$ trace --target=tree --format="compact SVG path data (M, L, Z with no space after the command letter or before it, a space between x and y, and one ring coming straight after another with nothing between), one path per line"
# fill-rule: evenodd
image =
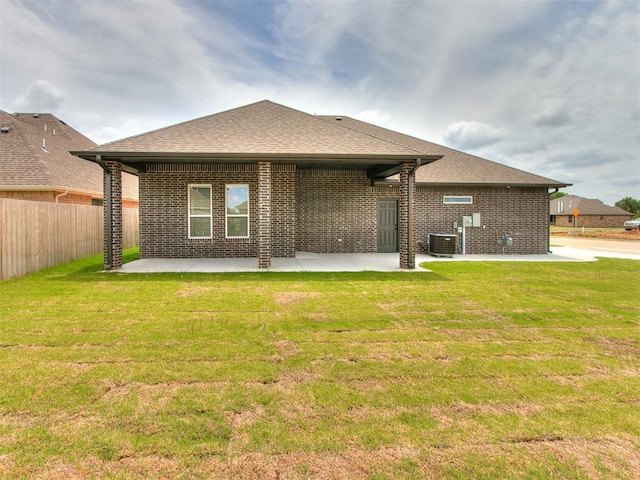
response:
M561 197L566 196L567 194L566 192L562 192L558 191L559 192L552 193L550 196L550 200L552 200Z
M620 208L633 214L636 216L640 214L640 200L630 197L625 197L615 203L615 207L616 206Z

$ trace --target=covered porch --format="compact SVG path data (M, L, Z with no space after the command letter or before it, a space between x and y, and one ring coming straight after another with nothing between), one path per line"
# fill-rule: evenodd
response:
M233 271L273 270L294 271L307 271L305 265L310 259L309 254L301 256L296 254L295 258L281 258L274 250L274 243L281 240L273 232L273 222L283 220L277 216L272 191L272 165L292 165L295 169L311 169L318 158L296 159L258 160L253 162L243 159L223 160L227 165L256 164L257 191L254 196L256 225L250 236L256 240L257 256L247 259L240 259L241 255L230 255L227 259L217 255L200 255L197 261L211 264L212 271L227 271L223 264L233 261ZM398 249L396 253L387 255L381 271L389 271L415 269L416 257L414 237L414 178L416 169L424 163L434 161L437 157L427 159L404 156L385 157L379 158L344 158L322 159L326 165L343 170L364 170L372 188L377 181L398 173L400 178L397 199L397 233ZM114 160L95 155L94 160L104 168L105 192L105 238L104 265L106 270L120 270L122 266L122 226L121 217L122 207L118 193L120 189L120 171L144 172L162 160L136 157ZM371 270L371 265L380 264L380 254L371 253L376 259L375 263L369 259L359 262L357 257L350 257L356 262L345 271L355 271ZM221 159L185 159L186 164L219 164ZM141 212L154 207L149 201L141 203ZM327 271L344 271L344 266L332 268L329 260ZM176 262L180 269L189 264L188 257L182 262ZM321 271L318 264L309 267L308 271ZM152 263L152 257L165 257L161 255L151 255L145 259ZM385 265L390 258L393 265Z

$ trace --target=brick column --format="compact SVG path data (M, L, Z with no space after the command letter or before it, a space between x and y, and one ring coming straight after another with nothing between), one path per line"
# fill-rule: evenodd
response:
M104 267L106 270L119 269L122 265L123 228L122 221L122 198L121 163L116 161L105 161L104 163L109 170L104 172Z
M257 221L258 229L257 235L258 251L258 269L267 269L271 268L272 249L271 248L271 162L258 162L258 217Z
M399 245L399 266L403 269L410 269L415 268L415 250L411 244L413 236L413 222L411 217L413 214L413 182L410 178L413 174L414 164L406 163L401 166L400 175L399 198L399 218L398 223Z

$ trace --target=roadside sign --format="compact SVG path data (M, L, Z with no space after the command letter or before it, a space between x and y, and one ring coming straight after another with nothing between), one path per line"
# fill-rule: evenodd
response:
M574 217L577 217L580 213L581 212L577 209L574 209L572 213Z

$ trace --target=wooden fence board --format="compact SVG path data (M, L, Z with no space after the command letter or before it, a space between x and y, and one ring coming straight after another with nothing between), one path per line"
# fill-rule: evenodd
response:
M54 266L66 262L103 252L103 207L68 204L60 204L0 198L0 279L5 280ZM138 245L138 209L124 208L123 213L123 248L132 248Z

